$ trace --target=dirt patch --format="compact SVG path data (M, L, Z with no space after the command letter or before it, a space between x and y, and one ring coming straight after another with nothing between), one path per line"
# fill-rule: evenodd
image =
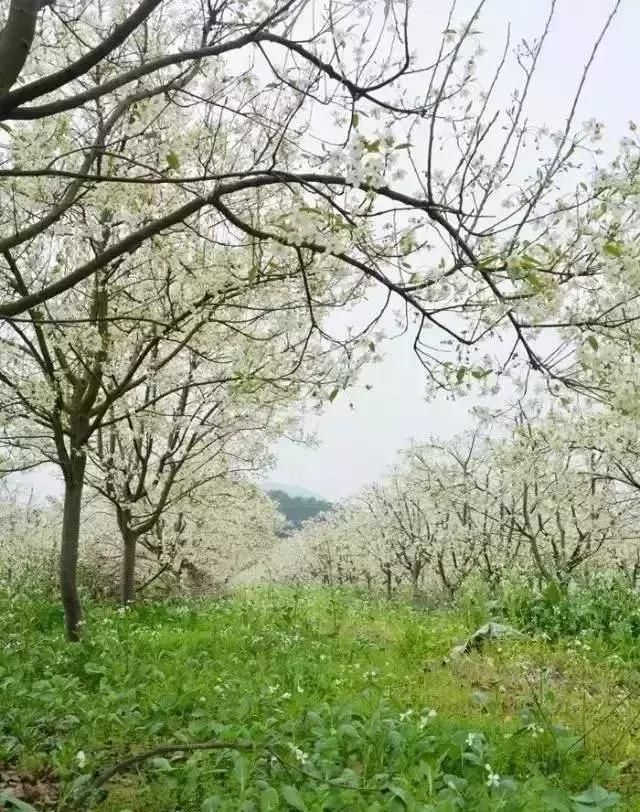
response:
M33 771L22 770L16 767L0 763L0 793L5 793L31 805L38 810L46 810L55 808L59 795L59 782L52 769L46 767ZM9 808L0 801L0 810L4 810Z

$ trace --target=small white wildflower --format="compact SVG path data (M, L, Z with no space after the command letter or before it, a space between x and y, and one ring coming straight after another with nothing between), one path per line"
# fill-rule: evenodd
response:
M475 746L478 740L478 734L476 733L469 733L466 738L465 742L467 747L471 748Z
M419 723L419 727L422 731L426 727L431 720L437 716L437 713L433 708L426 713L423 713L420 717Z
M405 721L409 719L412 715L413 714L413 710L411 709L407 709L407 710L401 713L399 717L400 721Z
M300 764L305 764L309 762L309 758L308 754L298 747L297 747L289 743L289 748L296 758Z
M79 750L76 754L76 762L81 770L86 766L86 756L83 750Z
M285 692L281 695L281 699L286 700L292 699L291 698L292 694L289 692Z
M499 774L493 772L491 765L485 763L485 768L488 774L486 782L486 785L491 788L495 788L499 786L500 782L500 778Z

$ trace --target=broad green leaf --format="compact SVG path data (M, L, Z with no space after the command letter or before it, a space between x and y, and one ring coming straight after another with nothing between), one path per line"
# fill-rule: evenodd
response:
M283 785L281 789L282 795L288 805L299 812L307 812L308 809L298 790L293 785Z
M342 784L346 786L353 787L358 787L360 784L360 778L357 773L353 769L345 768L337 780Z
M260 795L260 812L270 812L273 810L277 810L280 808L278 791L272 787L267 787Z
M611 793L600 785L595 785L577 796L572 796L572 800L578 805L582 805L588 808L602 810L613 808L617 806L620 796L616 793Z
M446 774L441 778L447 787L456 791L457 792L461 792L467 786L468 782L465 778L451 774Z
M397 785L389 785L388 790L392 795L392 796L399 799L408 807L411 801L411 797L409 793L404 788Z
M233 775L242 787L245 787L247 782L250 770L247 759L244 755L240 754L236 757L233 771Z
M591 335L587 338L587 341L594 351L598 351L598 342L595 336Z
M559 790L549 790L542 793L541 800L544 805L544 809L550 812L572 812L572 807L569 802L565 793Z
M171 764L166 758L162 757L157 757L150 759L149 764L154 770L163 772L167 772L173 769Z

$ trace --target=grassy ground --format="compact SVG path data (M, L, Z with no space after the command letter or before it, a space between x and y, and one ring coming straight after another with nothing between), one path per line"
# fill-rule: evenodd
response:
M451 610L432 612L331 591L264 591L218 601L141 606L123 615L107 607L90 607L85 642L72 647L62 643L59 608L40 600L0 597L0 807L15 808L2 784L38 808L97 810L105 812L210 812L218 810L556 810L640 809L640 679L634 638L599 633L544 640L538 632L520 640L486 644L483 651L442 663L451 648L497 611L478 598ZM106 768L157 744L177 747L123 767L94 791ZM212 742L212 749L187 750L193 742Z

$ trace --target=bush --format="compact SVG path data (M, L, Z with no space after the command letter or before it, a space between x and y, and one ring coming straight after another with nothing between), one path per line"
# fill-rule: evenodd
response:
M504 581L498 588L491 591L479 584L469 584L457 602L473 623L486 622L487 618L503 620L526 632L543 634L551 640L567 637L587 636L616 642L635 641L640 637L640 595L627 580L615 575L603 575L572 581L565 589L555 582L540 585L532 579L523 577Z

